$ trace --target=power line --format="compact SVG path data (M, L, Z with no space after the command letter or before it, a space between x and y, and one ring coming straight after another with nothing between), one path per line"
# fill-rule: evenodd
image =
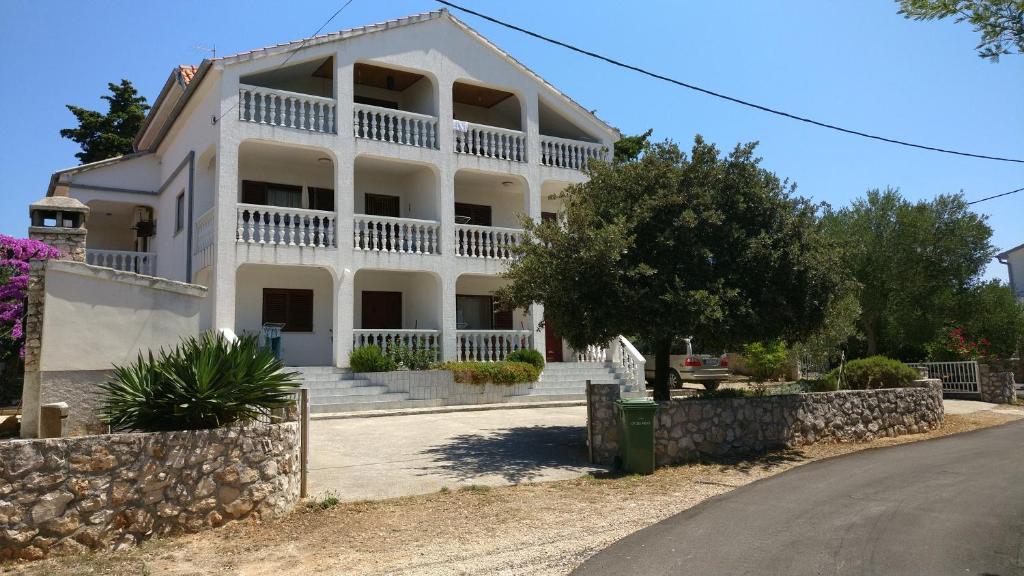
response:
M315 37L332 21L355 0L348 0L330 16L311 36L304 38L296 49L289 53L288 57L270 71L275 71L288 63L294 55L304 48L306 43ZM215 124L237 107L239 103L237 100L233 105L228 108L224 113L214 119L212 124Z
M975 201L967 202L967 205L975 204L989 200L1006 196L1018 193L1024 191L1024 188L1018 188L1018 189L1003 193L983 198Z
M491 22L541 40L599 60L695 91L759 110L821 127L857 136L914 148L961 156L1014 163L1024 163L1024 159L1006 158L958 151L913 143L845 128L772 108L710 90L635 66L614 59L537 33L464 7L445 0L435 0L439 3L463 12L482 18Z

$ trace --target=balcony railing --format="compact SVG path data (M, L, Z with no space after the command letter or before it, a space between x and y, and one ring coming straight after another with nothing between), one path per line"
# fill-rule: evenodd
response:
M532 348L533 334L531 330L456 330L457 358L461 361L475 361L488 362L501 361L514 351L528 348Z
M604 145L549 136L540 136L541 162L544 166L549 166L581 170L585 170L590 160L604 159L605 151Z
M195 220L193 232L194 236L193 247L193 273L198 271L213 264L214 257L215 221L214 223L215 210L211 208Z
M454 246L457 255L467 257L505 260L514 257L512 248L522 242L523 229L519 229L457 224L455 228L455 239Z
M353 237L354 250L413 254L440 254L440 223L435 221L367 215L358 214L354 216Z
M454 137L455 141L454 152L517 162L526 162L526 138L524 132L460 121L455 121Z
M91 249L86 249L86 263L92 265L111 268L118 270L152 276L156 276L156 254L146 252Z
M441 330L393 329L354 329L353 334L353 349L374 345L385 351L391 350L397 347L405 347L415 351L424 350L430 350L436 359L440 357L441 341Z
M287 127L323 133L336 133L336 103L334 99L286 91L253 86L239 85L239 120L262 124Z
M336 217L334 212L247 204L237 204L237 221L236 240L243 243L269 245L328 248L336 248Z
M353 127L354 135L359 138L430 148L438 149L437 118L433 116L363 104L355 104L353 114Z

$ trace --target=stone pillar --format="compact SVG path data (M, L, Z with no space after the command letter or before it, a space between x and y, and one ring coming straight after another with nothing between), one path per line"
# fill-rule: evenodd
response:
M22 417L20 435L24 438L34 438L39 436L39 417L41 390L41 357L45 306L45 261L33 260L30 265L27 293L26 316L24 328L25 337L24 374L22 398ZM28 232L29 238L43 242L59 250L61 259L79 262L86 262L86 243L87 233L85 221L89 208L76 199L63 196L52 196L31 204L29 211L31 223Z
M586 389L587 409L587 439L591 464L610 464L614 462L618 452L618 427L615 409L615 401L619 399L621 395L619 384L610 384L592 383L588 381Z
M1010 371L1003 371L998 367L983 363L978 363L978 370L980 401L1002 404L1013 404L1016 400L1016 387L1014 373Z

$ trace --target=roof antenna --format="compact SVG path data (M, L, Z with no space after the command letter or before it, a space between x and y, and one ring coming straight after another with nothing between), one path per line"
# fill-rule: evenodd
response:
M216 58L216 48L215 44L211 46L207 46L202 44L197 44L192 47L194 51L201 52L210 53L212 58Z

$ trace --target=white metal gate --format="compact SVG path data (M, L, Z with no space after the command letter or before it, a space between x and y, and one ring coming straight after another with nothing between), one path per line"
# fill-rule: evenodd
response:
M908 365L915 368L927 368L929 378L941 379L944 393L979 394L979 378L978 363L974 361L961 361L959 362L933 362L909 363Z

